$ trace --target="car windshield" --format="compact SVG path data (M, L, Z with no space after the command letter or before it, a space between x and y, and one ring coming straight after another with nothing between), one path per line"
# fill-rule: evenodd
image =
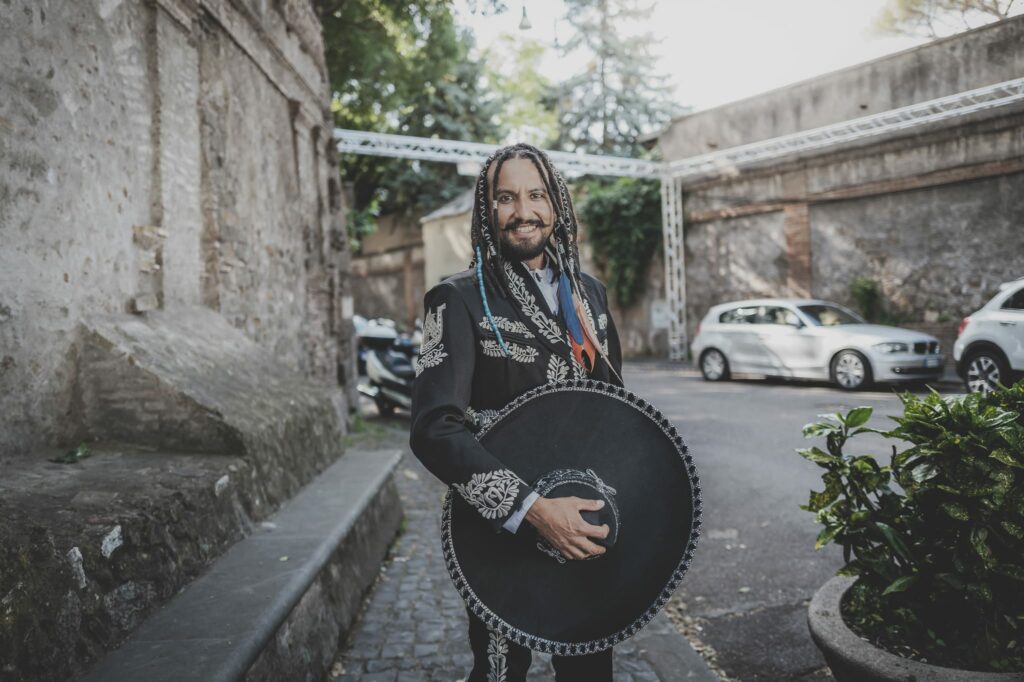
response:
M865 324L864 320L846 310L836 306L821 304L799 306L800 310L812 320L816 325L823 326L834 326L848 324Z

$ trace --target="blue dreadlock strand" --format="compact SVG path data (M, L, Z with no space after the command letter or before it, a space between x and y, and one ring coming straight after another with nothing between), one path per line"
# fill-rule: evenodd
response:
M504 341L497 325L490 310L484 287L484 280L482 270L482 259L480 247L476 245L475 249L476 257L476 273L481 297L485 313L490 325L496 336L499 344L502 350L506 356L510 356L511 353Z

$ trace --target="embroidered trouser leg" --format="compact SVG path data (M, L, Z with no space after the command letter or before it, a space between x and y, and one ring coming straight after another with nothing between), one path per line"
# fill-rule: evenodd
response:
M474 614L469 613L469 630L470 642L474 657L474 665L467 682L524 682L532 660L532 651L495 632L491 632ZM557 682L612 682L612 649L585 656L552 657Z

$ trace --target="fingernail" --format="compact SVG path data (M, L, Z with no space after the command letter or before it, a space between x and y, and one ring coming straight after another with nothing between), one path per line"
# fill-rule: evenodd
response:
M602 507L606 504L605 503L603 500L599 500L599 504L598 508L604 508Z

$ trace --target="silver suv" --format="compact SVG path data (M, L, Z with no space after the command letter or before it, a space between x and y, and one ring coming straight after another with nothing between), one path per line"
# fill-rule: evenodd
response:
M937 337L912 330L868 323L853 311L832 302L813 299L757 299L732 302L713 306L698 327L691 349L704 378L709 381L727 380L733 372L808 379L830 380L846 391L865 388L876 382L901 382L939 378L943 370L943 358Z
M1010 386L1024 375L1024 277L1017 280L1000 285L999 291L987 304L961 322L953 351L958 374L964 379L968 392L989 392L1001 385Z

